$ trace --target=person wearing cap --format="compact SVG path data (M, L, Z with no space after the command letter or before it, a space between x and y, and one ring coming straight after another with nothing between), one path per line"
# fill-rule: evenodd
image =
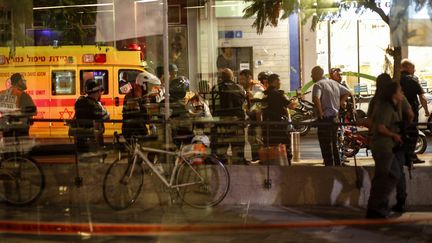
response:
M158 66L156 69L156 75L159 79L161 83L160 87L163 94L164 95L166 91L165 92L165 88L164 67L162 66ZM168 71L169 69L169 81L171 81L177 78L178 74L178 67L174 64L170 63L169 66ZM162 96L162 98L161 103L164 98L164 96Z
M90 130L89 134L81 134L84 136L77 136L77 148L79 152L94 152L95 147L92 145L103 145L103 141L104 125L103 120L109 120L109 114L106 109L102 105L100 100L104 90L103 86L98 82L94 79L88 79L85 83L85 91L86 95L80 96L74 104L76 124L77 127ZM73 136L75 134L70 134Z
M0 92L0 112L3 116L7 115L11 118L19 120L22 126L15 129L7 130L3 131L3 137L20 136L29 136L29 119L37 113L37 109L30 95L28 95L25 91L27 88L26 81L21 73L15 73L10 77L10 82L11 86L5 90Z
M263 71L259 73L257 79L258 77L258 79L261 83L266 91L266 89L267 89L269 85L268 82L268 77L272 74L274 73L270 71Z

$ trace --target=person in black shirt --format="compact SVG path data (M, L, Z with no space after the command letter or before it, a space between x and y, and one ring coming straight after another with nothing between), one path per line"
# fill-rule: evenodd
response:
M414 75L415 71L415 66L410 60L404 59L401 63L401 75L400 84L405 95L405 96L410 104L414 114L413 122L418 124L419 112L419 105L421 104L425 112L425 116L429 118L429 112L426 99L424 95L424 91L419 82L418 78ZM418 138L418 131L415 125L407 129L411 131L410 134L410 142L409 151L407 151L408 155L413 161L413 163L424 163L424 160L420 160L414 152L416 143Z
M288 108L294 108L294 102L291 102L285 95L283 90L280 90L280 79L278 74L271 74L268 78L268 82L269 86L264 92L265 96L263 99L264 108L262 113L263 117L263 121L288 121ZM291 146L291 140L289 132L287 129L288 128L288 124L274 125L265 126L263 136L264 140L264 144L272 146L280 144L285 144L286 148L287 156L289 164L291 164L292 155Z
M74 105L75 111L76 127L89 130L88 134L71 134L72 136L76 136L77 148L79 152L95 152L94 149L103 145L103 134L105 130L103 120L109 120L109 114L99 101L104 90L104 89L95 79L88 79L85 84L85 91L87 95L78 98Z
M231 143L233 162L237 164L245 164L249 163L244 158L244 150L245 142L244 125L241 121L245 121L245 113L243 106L246 100L246 94L244 89L233 81L234 75L232 69L226 68L221 71L221 81L213 88L212 92L216 95L213 100L214 115L220 117L221 121L230 122L223 124L218 124L213 128L211 145L213 146L212 150L224 160L229 146ZM216 107L216 99L219 99L219 106Z

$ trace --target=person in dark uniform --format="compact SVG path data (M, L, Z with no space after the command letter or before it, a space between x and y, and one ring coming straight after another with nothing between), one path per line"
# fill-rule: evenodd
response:
M246 100L246 94L244 88L233 81L234 75L232 69L226 68L221 71L221 81L213 88L212 92L218 97L220 105L214 109L214 115L219 117L223 121L230 122L230 124L218 124L213 128L211 145L213 146L212 150L224 160L229 146L231 143L233 162L237 164L247 164L244 158L244 152L245 140L244 127L243 123L235 124L237 122L245 120L245 113L243 106ZM213 107L216 107L216 102L213 98Z
M294 102L291 102L285 95L283 90L280 90L280 79L278 74L271 74L268 78L268 88L264 92L265 97L264 97L262 102L264 107L262 113L263 121L288 121L288 108L294 108ZM285 144L288 161L289 165L291 164L292 155L291 146L291 140L289 132L287 129L288 128L288 124L274 125L265 126L263 133L264 143L266 145L274 146L280 144Z
M79 97L75 103L74 107L75 111L76 127L89 130L88 134L81 134L76 136L77 148L78 152L92 152L100 146L103 146L103 134L105 130L103 120L109 120L109 114L99 101L104 90L104 89L95 79L88 79L85 84L85 91L86 95Z
M419 105L421 104L425 112L425 116L429 118L429 112L426 99L424 95L424 91L419 82L418 78L414 75L415 71L415 66L410 60L404 59L401 63L401 75L400 84L405 95L414 113L414 118L413 122L418 124L419 112ZM418 137L418 131L415 125L409 128L410 132L410 138L409 145L410 143L409 149L407 152L409 157L413 163L425 163L425 160L420 160L414 152ZM420 104L418 103L420 99Z

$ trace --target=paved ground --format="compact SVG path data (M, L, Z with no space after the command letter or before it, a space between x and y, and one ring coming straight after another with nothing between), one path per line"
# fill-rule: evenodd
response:
M28 207L12 207L1 203L0 212L0 237L7 237L7 242L75 242L79 241L96 242L286 242L432 242L432 208L410 208L408 213L385 221L364 220L364 209L358 208L326 207L293 207L237 205L229 206L220 206L212 209L202 210L176 205L157 206L150 208L133 207L123 211L114 211L106 206L88 205L84 203L68 207L36 205ZM300 162L294 162L292 166L322 166L316 139L312 135L302 138L302 158ZM72 163L74 158L73 154L57 155L48 150L48 154L36 158L41 163ZM373 159L362 152L357 158L358 165L373 165ZM418 166L432 166L432 157L429 152L419 157L427 160L427 163ZM354 165L351 158L348 165ZM108 159L114 159L114 153Z
M20 234L4 233L0 235L8 238L7 242L56 242L60 241L75 242L79 241L94 242L271 242L426 242L432 242L432 213L430 209L417 209L395 218L384 221L363 220L364 211L359 209L330 207L281 207L267 206L263 207L243 205L218 207L206 210L196 209L176 205L143 209L133 207L123 211L113 211L106 207L93 207L88 205L72 208L45 208L41 206L22 208L12 208L2 204L0 211L0 229L8 227L9 231L21 231ZM20 224L24 222L25 226L11 225L11 221Z

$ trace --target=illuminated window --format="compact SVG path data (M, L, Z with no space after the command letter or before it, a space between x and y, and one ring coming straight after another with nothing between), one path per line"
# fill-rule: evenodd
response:
M120 94L124 94L128 93L129 90L126 88L124 88L124 85L127 85L129 88L135 80L137 76L141 71L137 70L127 69L120 69L118 72L118 81L119 85L118 86L118 90Z
M52 72L52 94L55 95L75 95L76 92L75 87L76 87L75 82L75 77L76 75L74 70L56 70Z
M85 81L89 79L94 79L100 84L104 87L104 93L102 94L108 94L109 92L108 74L108 70L81 70L80 73L80 92L83 96L85 93Z

